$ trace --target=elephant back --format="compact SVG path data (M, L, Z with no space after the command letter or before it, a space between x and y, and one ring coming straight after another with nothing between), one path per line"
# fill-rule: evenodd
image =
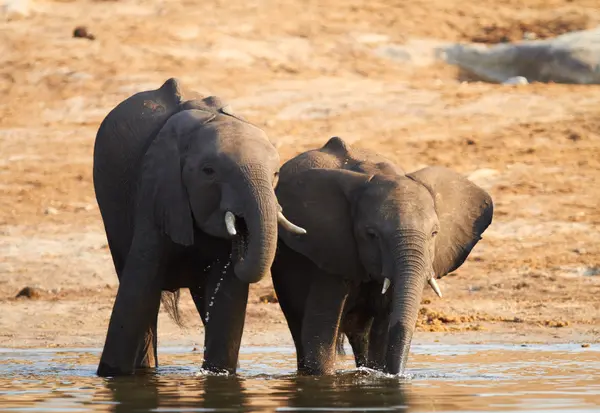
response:
M375 152L365 149L352 147L341 138L337 137L331 137L327 143L320 148L304 152L289 160L282 166L280 174L282 180L289 176L291 177L303 171L311 169L340 169L372 175L378 174L385 175L396 175L405 176L405 171L387 158Z

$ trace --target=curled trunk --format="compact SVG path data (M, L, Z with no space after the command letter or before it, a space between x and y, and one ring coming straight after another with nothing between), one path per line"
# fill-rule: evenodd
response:
M244 282L253 283L260 281L268 272L275 256L277 240L277 202L268 174L260 168L243 168L242 173L236 193L239 197L241 209L247 232L244 251L240 258L235 264L234 270L237 277Z
M425 243L420 237L414 236L407 240L402 240L394 255L393 292L392 312L389 325L388 346L386 357L386 372L392 374L402 374L405 368L413 335L416 325L422 294L430 267L427 263L423 247Z

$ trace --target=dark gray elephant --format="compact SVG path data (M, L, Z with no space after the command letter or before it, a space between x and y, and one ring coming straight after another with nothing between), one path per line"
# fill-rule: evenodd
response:
M95 142L93 176L96 194L115 268L120 282L98 371L101 376L133 373L136 368L156 367L156 325L162 291L176 292L181 288L189 288L205 327L205 368L235 372L245 316L249 283L257 282L268 273L276 251L278 224L293 231L305 232L285 219L275 197L274 188L278 181L279 155L263 131L237 116L216 97L202 97L184 91L176 79L169 79L159 89L135 94L116 106L100 125Z
M307 230L307 234L302 237L282 232L279 236L279 248L271 271L276 292L291 331L297 351L298 369L309 374L328 374L333 371L337 338L340 331L347 334L358 364L367 364L394 374L404 371L417 318L424 286L428 284L440 295L436 280L457 269L464 261L492 221L493 203L488 194L464 177L446 168L428 167L408 174L380 155L351 147L339 138L331 138L323 147L300 154L282 166L276 194L288 218Z

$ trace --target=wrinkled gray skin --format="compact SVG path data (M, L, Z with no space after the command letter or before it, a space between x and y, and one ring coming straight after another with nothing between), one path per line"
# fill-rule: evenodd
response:
M299 371L308 374L329 374L333 371L337 338L340 331L348 335L358 364L368 365L396 375L404 371L424 288L432 277L440 278L457 269L464 261L492 220L493 204L489 195L464 177L446 168L430 167L408 174L380 155L352 148L339 138L332 138L321 148L301 154L282 165L276 194L287 217L308 232L303 237L280 232L278 250L271 272L279 302L288 322L296 346ZM385 294L381 294L385 277L391 280L391 286Z
M278 154L263 131L238 117L216 97L202 98L196 94L184 92L177 79L169 79L159 89L135 94L121 103L108 114L98 130L94 151L94 186L116 271L120 282L98 371L100 376L132 374L137 368L156 367L156 324L162 291L178 292L179 288L189 288L205 327L205 368L218 371L235 372L245 316L249 283L260 281L270 269L276 250L279 207L274 192L280 163ZM235 215L236 235L229 235L224 218L227 210ZM177 318L176 301L170 312Z

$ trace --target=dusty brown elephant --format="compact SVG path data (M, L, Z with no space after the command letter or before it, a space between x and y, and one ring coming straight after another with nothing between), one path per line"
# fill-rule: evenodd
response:
M403 371L406 364L424 287L428 284L440 295L436 280L455 270L463 263L492 221L493 209L492 199L486 192L458 173L443 167L428 167L408 174L381 155L352 147L339 138L331 138L323 147L300 154L282 166L276 194L288 217L309 232L303 236L281 232L278 251L271 273L278 298L296 345L299 371L311 374L327 374L333 372L336 342L340 330L348 335L358 364L363 364L395 374Z
M285 219L274 193L280 163L278 153L262 130L239 117L217 97L203 97L184 91L177 79L169 79L159 89L137 93L117 105L102 122L95 141L93 175L95 190L116 271L120 282L98 371L101 376L133 373L137 368L156 367L156 328L161 292L189 288L205 327L205 353L204 368L219 371L235 372L245 316L249 284L257 282L268 273L276 251L278 225L298 233L305 232Z

